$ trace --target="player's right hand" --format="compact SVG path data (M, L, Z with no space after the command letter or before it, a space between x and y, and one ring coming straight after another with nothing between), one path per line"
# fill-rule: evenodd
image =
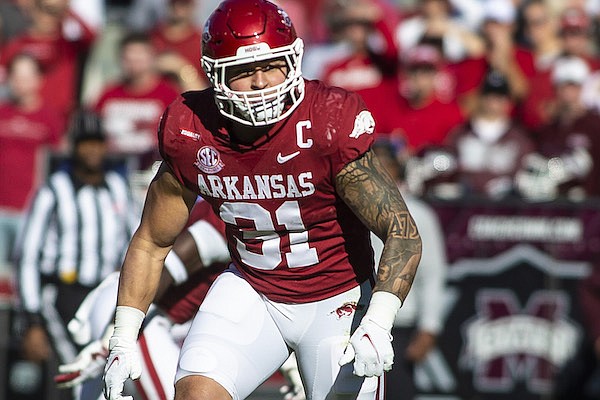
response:
M133 396L122 396L125 380L130 379L135 380L139 378L142 370L140 358L135 341L126 338L113 336L109 341L109 351L110 351L104 372L104 395L107 400L133 400Z
M78 355L74 362L58 366L60 374L55 376L54 379L58 388L71 388L89 379L95 378L101 374L104 368L108 354L108 350L100 339L87 345Z

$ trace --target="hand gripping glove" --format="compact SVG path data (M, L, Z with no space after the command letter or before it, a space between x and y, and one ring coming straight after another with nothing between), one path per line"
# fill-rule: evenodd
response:
M60 374L55 376L54 379L58 388L71 388L87 380L101 375L105 365L108 354L108 349L101 340L96 340L87 345L78 355L74 362L68 364L60 365L58 368Z
M283 400L306 400L306 396L298 368L295 353L292 353L280 369L280 370L288 383L280 388L280 392L283 396Z
M115 315L115 327L113 335L109 341L109 355L104 372L104 395L107 400L133 400L133 396L122 396L125 381L128 379L134 380L139 378L141 374L141 362L136 343L138 333L145 315L142 311L132 307L122 306L118 306Z
M342 357L339 361L340 367L354 361L354 374L358 376L372 377L381 375L392 368L394 355L391 343L392 339L391 331L397 310L401 307L402 303L398 297L388 292L378 291L373 294L369 307L360 324L351 337Z

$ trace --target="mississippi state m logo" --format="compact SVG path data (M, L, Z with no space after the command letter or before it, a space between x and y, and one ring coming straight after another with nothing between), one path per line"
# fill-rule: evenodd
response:
M508 289L481 289L476 296L476 316L463 324L464 346L460 362L461 367L473 370L473 387L486 392L510 392L517 382L524 382L531 393L546 393L550 390L555 370L574 354L579 337L579 331L576 325L567 318L570 306L568 297L562 291L542 290L533 292L523 307L514 292Z

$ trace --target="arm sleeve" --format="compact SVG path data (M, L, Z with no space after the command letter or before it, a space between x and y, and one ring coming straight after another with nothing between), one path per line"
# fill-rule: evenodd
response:
M177 136L170 133L173 129L169 116L173 106L171 103L165 110L160 119L158 127L158 135L159 151L162 158L179 182L184 183L183 175L177 165L172 160L176 158L177 148L174 144L173 137Z
M40 272L38 262L43 246L44 241L47 239L47 231L51 217L55 208L56 201L53 191L48 187L44 185L37 193L32 203L19 241L19 245L17 249L18 283L19 295L22 307L28 313L38 313L41 307L40 278Z
M328 141L334 140L337 144L337 156L333 158L332 170L335 176L349 163L359 158L371 148L373 141L373 133L375 130L375 122L370 112L359 95L348 92L344 93L333 91L325 101L328 106L327 115L326 135L331 135L331 138L327 137ZM347 96L343 101L334 101L341 95Z

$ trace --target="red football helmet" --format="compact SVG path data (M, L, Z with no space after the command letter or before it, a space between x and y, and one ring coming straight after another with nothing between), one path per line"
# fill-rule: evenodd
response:
M202 66L214 87L216 102L222 114L245 125L260 126L272 124L285 118L297 107L304 97L304 83L301 72L301 61L303 53L303 40L297 37L289 16L281 8L265 0L224 0L211 15L205 24L202 43ZM287 76L282 84L262 90L244 91L234 91L228 85L226 72L229 67L272 59L283 59L287 65Z

